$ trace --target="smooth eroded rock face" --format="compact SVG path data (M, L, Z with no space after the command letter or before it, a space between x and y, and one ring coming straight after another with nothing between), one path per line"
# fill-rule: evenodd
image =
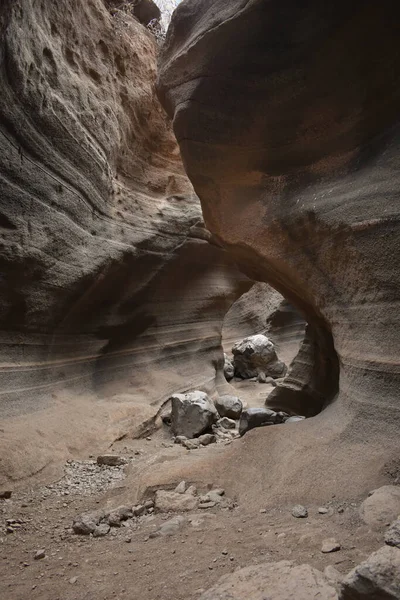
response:
M396 548L386 546L374 553L365 561L348 574L342 584L341 592L339 596L340 600L400 600L400 550Z
M266 563L237 570L233 573L223 576L216 585L201 596L200 600L266 600L311 600L311 598L318 598L318 600L337 600L338 596L334 588L327 582L322 573L308 565L295 566L290 560L273 563Z
M171 397L172 406L171 419L171 428L173 433L177 436L183 435L190 439L198 436L207 431L218 420L218 413L212 401L205 392L195 391L185 394L176 394Z
M372 492L369 497L364 500L360 507L360 515L364 522L372 528L377 529L383 529L389 523L393 521L396 517L400 515L400 486L384 486Z
M265 457L260 467L273 486L301 486L332 471L336 474L329 492L336 493L337 487L362 493L383 474L386 464L398 456L400 356L400 271L393 257L398 255L400 170L399 165L399 130L400 65L398 57L398 33L392 18L392 0L375 3L335 1L298 3L294 0L282 3L278 0L231 0L188 0L176 10L160 62L159 96L171 116L188 174L200 198L207 227L253 279L270 283L303 314L309 326L306 343L289 380L275 392L268 406L301 415L317 417L292 430L290 457L288 461L287 431L259 432L243 458L245 475L259 455ZM243 488L251 486L251 476L244 475ZM240 457L232 452L232 466ZM270 477L274 469L280 476Z
M175 391L202 387L214 392L216 371L222 374L223 362L220 338L223 317L233 301L251 286L250 280L240 273L225 251L213 243L203 223L200 205L182 166L179 150L169 123L155 93L157 46L151 34L130 13L108 9L103 0L81 0L41 2L30 0L5 0L0 6L0 192L0 296L1 388L0 411L5 430L0 443L0 481L15 480L60 464L68 455L68 448L83 449L111 441L123 433L140 434L140 423L153 419L160 405ZM152 2L144 1L134 7L154 6Z

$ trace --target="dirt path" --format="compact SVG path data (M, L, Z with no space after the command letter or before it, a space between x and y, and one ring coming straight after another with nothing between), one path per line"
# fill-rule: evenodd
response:
M181 600L196 599L222 575L241 567L261 562L288 559L301 563L306 562L322 570L331 564L344 574L382 545L382 536L369 531L358 516L359 498L338 505L334 497L326 506L327 514L318 514L318 506L308 506L309 518L297 519L291 515L291 506L265 506L262 512L253 512L241 505L229 510L216 507L184 513L185 522L175 534L169 537L149 537L165 521L177 515L156 513L126 521L121 528L112 528L108 536L97 538L76 535L71 529L73 519L77 514L96 509L117 507L129 494L129 480L150 464L159 461L187 460L188 451L177 445L172 446L164 432L158 432L149 440L120 441L114 449L129 461L126 467L97 467L94 460L66 465L66 477L53 485L13 494L11 500L0 500L0 597L9 600L39 599L44 600ZM322 541L333 536L342 546L338 552L327 554L321 552ZM12 533L6 533L7 519L18 521ZM35 552L45 549L45 558L34 560ZM214 445L201 451L216 452L218 448Z

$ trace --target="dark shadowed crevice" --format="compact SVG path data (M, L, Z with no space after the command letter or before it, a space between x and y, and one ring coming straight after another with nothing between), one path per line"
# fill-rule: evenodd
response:
M338 391L339 383L339 362L334 346L332 336L327 330L321 327L308 324L306 328L304 339L284 381L271 392L266 401L266 406L273 409L278 409L289 413L302 415L309 417L316 415L333 400Z

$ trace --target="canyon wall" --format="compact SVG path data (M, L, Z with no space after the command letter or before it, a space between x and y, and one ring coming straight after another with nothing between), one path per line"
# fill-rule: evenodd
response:
M280 400L301 410L324 411L300 425L252 431L230 456L231 474L240 455L242 477L238 485L245 496L257 469L260 494L269 480L274 491L305 493L307 482L313 481L316 489L335 494L339 484L356 494L381 478L399 452L400 314L398 309L400 293L399 250L399 47L391 0L378 3L331 1L326 3L265 0L202 1L188 0L176 10L160 65L159 94L171 117L189 178L200 198L207 227L250 276L273 285L306 316L309 327L296 372L297 385L290 391L280 390Z
M179 151L169 123L155 93L157 46L153 37L132 15L120 10L110 12L101 0L38 1L34 0L5 0L0 6L0 190L0 342L1 361L0 370L0 480L17 480L58 467L64 458L83 454L123 435L140 435L143 423L152 419L171 392L199 388L215 393L216 371L222 367L221 329L223 317L232 302L252 285L204 227L199 201L183 170Z

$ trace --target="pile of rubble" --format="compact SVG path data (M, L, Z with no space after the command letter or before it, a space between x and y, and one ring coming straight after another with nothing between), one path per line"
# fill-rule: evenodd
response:
M136 525L144 518L156 512L161 513L178 513L202 509L219 508L231 510L236 506L235 502L225 496L225 490L220 488L212 489L202 494L198 493L196 486L187 484L182 480L173 491L161 489L156 491L153 499L147 499L143 503L132 506L122 505L108 511L101 509L81 514L74 519L72 529L74 533L82 535L90 535L94 537L103 537L109 533L112 528L119 528L124 525L129 526Z

